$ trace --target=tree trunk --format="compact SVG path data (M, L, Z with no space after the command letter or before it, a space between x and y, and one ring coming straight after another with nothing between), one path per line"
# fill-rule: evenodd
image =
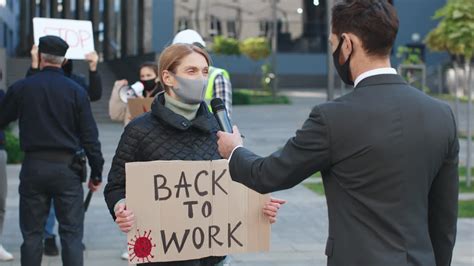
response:
M277 0L273 0L272 5L272 42L271 40L272 46L271 44L272 50L272 72L273 72L275 76L272 84L271 85L271 91L273 99L275 102L278 85L277 65L278 41L278 28L277 7Z
M471 120L472 98L472 86L470 86L472 82L472 77L470 67L470 59L466 58L465 59L465 87L468 93L468 99L467 122L467 148L466 169L467 167L466 182L467 186L470 187L471 183L471 145L472 141Z
M455 107L455 117L457 128L457 132L459 132L459 99L458 95L459 79L458 71L459 67L458 63L457 58L455 58L453 63L454 71L454 88L455 104L454 109Z

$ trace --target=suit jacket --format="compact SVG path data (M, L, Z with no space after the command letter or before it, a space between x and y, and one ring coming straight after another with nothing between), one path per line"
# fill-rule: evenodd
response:
M384 74L363 79L352 93L315 107L303 125L282 149L263 159L244 148L238 148L234 152L229 163L231 178L261 193L291 188L316 172L321 171L327 199L329 223L329 235L326 247L328 265L394 266L411 265L450 265L456 232L458 188L458 156L459 148L454 117L449 106L407 85L400 75Z

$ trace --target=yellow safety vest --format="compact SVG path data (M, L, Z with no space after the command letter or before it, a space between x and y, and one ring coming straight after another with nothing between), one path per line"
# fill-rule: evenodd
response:
M213 98L214 92L214 85L216 77L221 74L230 81L230 76L228 72L224 69L213 67L211 66L209 69L208 82L206 90L205 99L210 111L211 110L212 111L210 106L210 102Z

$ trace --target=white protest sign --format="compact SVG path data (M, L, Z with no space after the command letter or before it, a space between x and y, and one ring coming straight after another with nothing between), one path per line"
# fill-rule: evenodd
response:
M69 59L85 59L85 54L94 51L94 42L92 25L92 21L61 19L39 18L33 18L34 38L34 42L37 46L39 43L39 38L48 35L52 35L60 37L68 43L69 47L65 57Z
M264 205L269 199L269 195L262 195L230 179L227 160L216 161L159 161L126 163L126 199L127 209L133 211L135 218L135 226L128 234L128 249L130 262L135 263L188 260L213 256L222 256L234 253L268 251L270 243L270 224L268 218L263 214L262 209Z

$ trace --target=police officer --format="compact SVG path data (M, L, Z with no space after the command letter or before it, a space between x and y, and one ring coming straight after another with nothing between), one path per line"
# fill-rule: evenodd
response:
M208 82L206 90L205 99L208 105L213 98L221 98L225 104L228 114L231 115L232 111L232 85L230 81L230 76L228 72L224 69L211 66L209 69L208 78ZM198 46L203 49L205 49L206 45L203 39L199 33L194 30L187 29L177 33L173 39L172 44L180 43L193 44Z
M89 83L88 85L84 75L79 75L72 72L73 68L73 60L68 60L61 66L66 76L78 83L87 93L91 102L94 102L100 100L102 93L102 84L100 75L97 68L99 58L98 53L94 51L89 53L85 54L85 59L88 63L89 67ZM56 243L56 236L54 232L56 217L53 206L52 205L45 225L44 236L44 247L43 249L44 255L51 256L56 256L60 254ZM39 72L39 63L38 46L34 44L30 52L31 54L31 67L27 70L26 78Z
M61 239L63 264L68 266L83 265L83 249L82 245L84 213L83 206L83 190L81 182L80 169L71 167L76 158L75 154L82 147L87 155L91 171L88 187L95 192L100 187L102 171L104 161L101 153L97 127L93 118L87 94L78 84L65 76L61 68L68 45L61 38L54 36L43 36L39 41L40 64L40 72L32 76L14 83L9 89L4 100L0 106L0 129L5 128L10 122L19 119L21 149L25 152L25 157L20 175L20 227L23 237L21 249L21 264L31 266L41 265L43 231L52 198L59 223L59 234Z

